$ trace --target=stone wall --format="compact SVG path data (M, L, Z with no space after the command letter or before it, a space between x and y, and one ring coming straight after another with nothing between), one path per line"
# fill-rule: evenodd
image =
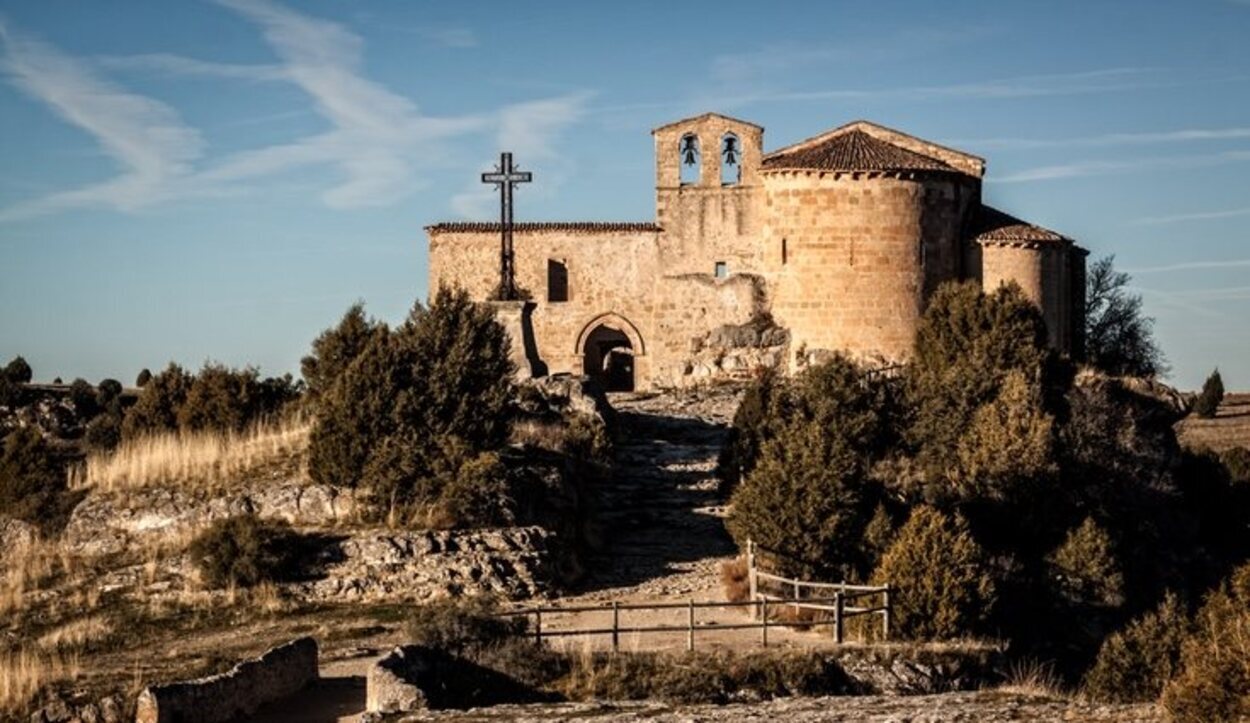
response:
M147 688L140 695L137 702L136 723L215 723L233 720L252 713L263 704L290 696L318 679L318 651L316 642L311 638L301 638L272 649L257 658L238 664L227 673L189 681Z
M427 659L426 650L418 646L399 646L370 666L366 676L366 712L370 714L391 714L408 712L425 709L430 702L422 687L423 680L428 686L428 678L434 671L434 664Z
M646 344L655 306L650 291L660 273L658 258L658 232L636 231L558 229L529 231L523 228L514 234L517 285L531 294L534 305L530 316L538 357L550 373L582 374L582 350L577 344L607 313L625 321ZM498 281L499 234L497 230L442 231L434 227L430 233L430 289L437 289L441 283L465 287L474 299L487 300ZM548 260L562 262L568 270L568 301L548 302ZM644 379L649 361L646 350L635 348L637 374Z
M900 361L909 356L916 326L927 294L941 282L960 277L964 217L976 194L974 180L952 174L907 177L903 175L777 171L763 174L770 217L762 243L773 250L776 289L771 311L779 324L790 329L792 351L848 350L858 357Z
M1030 244L984 244L981 248L981 261L980 270L983 289L990 292L1002 285L1014 282L1020 286L1026 297L1038 306L1046 323L1050 345L1061 351L1072 351L1078 334L1073 331L1078 323L1083 326L1082 312L1074 312L1074 301L1080 298L1083 311L1084 276L1082 262L1079 274L1074 274L1072 257L1080 254L1067 246ZM1081 288L1081 294L1074 294L1073 289L1078 282Z

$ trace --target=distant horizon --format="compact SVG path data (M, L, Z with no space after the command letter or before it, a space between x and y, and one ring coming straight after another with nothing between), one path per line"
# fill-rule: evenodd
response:
M171 360L193 371L208 361L295 377L314 337L359 299L370 314L394 325L428 292L424 226L442 221L495 219L494 197L477 177L506 149L535 179L517 192L517 220L654 221L653 128L699 112L720 112L764 126L767 151L861 118L986 158L985 201L1009 214L1063 233L1131 275L1172 371L1167 382L1191 391L1217 366L1230 390L1250 389L1250 199L1250 47L1250 3L1243 0L936 7L916 0L869 7L851 3L632 3L628 7L562 2L523 7L426 3L262 0L132 1L119 6L68 0L0 3L0 365L21 354L39 381L114 378L129 386L142 367L158 373Z

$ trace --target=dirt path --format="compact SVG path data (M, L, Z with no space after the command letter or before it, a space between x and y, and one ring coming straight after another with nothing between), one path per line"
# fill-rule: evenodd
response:
M590 575L582 593L561 597L550 604L568 607L620 602L708 602L725 600L720 578L720 567L738 552L724 525L726 504L717 491L716 461L741 395L736 390L716 390L656 395L614 395L611 401L618 413L621 432L617 447L617 470L612 484L603 490L603 517L610 531L607 548L590 561ZM626 651L684 649L688 641L685 633L622 634L620 647ZM610 611L544 615L544 630L564 630L611 627ZM660 611L627 611L620 614L620 627L687 625L687 609ZM696 647L752 647L760 643L758 630L720 631L696 631ZM743 608L712 608L696 610L696 629L716 623L741 623L750 621ZM779 628L769 630L769 645L831 645L826 636ZM553 639L554 646L574 649L605 648L612 643L608 635Z

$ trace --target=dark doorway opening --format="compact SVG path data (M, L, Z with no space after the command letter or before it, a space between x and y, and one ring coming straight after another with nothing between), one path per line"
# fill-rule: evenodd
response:
M585 342L584 355L584 373L598 380L604 386L605 390L613 392L634 390L634 349L628 337L621 331L604 326L599 326L592 331Z

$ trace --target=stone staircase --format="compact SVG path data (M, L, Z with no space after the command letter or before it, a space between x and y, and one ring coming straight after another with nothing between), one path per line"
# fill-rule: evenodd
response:
M614 479L601 490L601 519L606 532L605 550L590 559L590 589L631 588L631 596L658 597L696 593L717 584L719 563L737 552L724 526L724 503L717 491L716 460L740 395L733 388L661 395L620 394L611 400L618 413L620 430Z

